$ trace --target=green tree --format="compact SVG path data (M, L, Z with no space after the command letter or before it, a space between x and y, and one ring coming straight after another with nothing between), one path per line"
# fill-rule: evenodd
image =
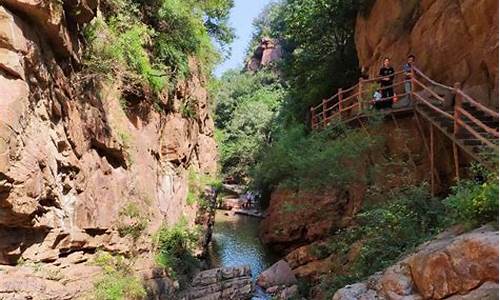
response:
M269 71L265 70L253 74L234 71L225 72L220 80L214 93L214 97L217 101L216 110L216 124L219 130L218 138L220 149L222 171L224 175L246 180L249 168L256 163L256 156L262 146L268 143L274 120L277 114L279 106L285 96L285 90L279 81L276 75Z
M172 88L178 79L184 79L189 73L189 58L194 57L205 74L209 75L214 65L221 60L220 51L234 39L233 29L228 26L229 12L233 5L233 0L209 0L205 1L185 0L106 0L101 3L101 11L86 29L87 47L85 57L86 64L92 72L106 74L111 78L116 77L123 78L135 84L149 85L156 93L161 92L168 82ZM215 47L213 41L217 41L220 48Z

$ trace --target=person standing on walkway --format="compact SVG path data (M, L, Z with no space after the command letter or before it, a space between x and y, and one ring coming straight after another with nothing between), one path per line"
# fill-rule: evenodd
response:
M394 88L392 87L394 79L394 70L390 64L390 58L386 57L383 62L383 67L380 69L379 76L382 77L380 81L382 91L382 95L383 101L380 108L391 108L394 94Z
M416 57L412 54L410 54L407 59L407 63L403 65L403 70L405 78L404 88L406 96L405 96L403 101L400 102L401 107L410 105L411 94L412 90L412 85L411 81L412 77L412 69L415 63Z

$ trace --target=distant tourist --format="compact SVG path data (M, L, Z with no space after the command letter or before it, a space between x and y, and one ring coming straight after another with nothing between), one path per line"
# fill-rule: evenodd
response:
M374 93L372 99L372 103L374 108L379 109L381 108L382 102L382 94L379 88L377 88Z
M218 188L216 186L212 185L211 188L211 193L212 201L215 203L217 203L217 199L219 192Z
M246 208L251 208L254 197L252 192L251 191L247 191L243 196L244 202L243 207Z
M411 81L412 77L412 67L414 66L416 58L413 54L410 54L407 59L407 63L403 65L403 70L405 77L404 89L406 94L408 94L403 98L405 99L398 104L402 107L410 105L411 94L412 90L412 85Z
M383 67L380 69L379 76L382 77L380 81L382 92L382 99L381 103L380 108L391 108L393 100L394 94L394 88L392 87L394 79L394 70L390 64L390 58L386 57L383 62Z

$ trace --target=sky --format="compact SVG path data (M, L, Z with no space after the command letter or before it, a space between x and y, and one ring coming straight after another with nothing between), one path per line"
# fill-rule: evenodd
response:
M215 76L220 76L225 71L229 69L242 67L246 49L251 38L253 30L252 22L259 14L270 0L235 0L235 5L231 11L230 22L231 26L235 28L236 38L232 45L231 56L225 61L221 65L217 66L214 72Z

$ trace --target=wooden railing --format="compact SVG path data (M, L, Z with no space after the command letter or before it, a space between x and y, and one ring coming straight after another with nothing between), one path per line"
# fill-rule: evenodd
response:
M311 120L311 127L314 129L324 128L334 120L341 120L347 117L352 117L362 112L370 107L372 94L376 91L372 86L384 77L378 77L376 78L368 79L366 80L360 79L357 84L347 89L339 89L337 93L328 99L323 99L319 105L310 108ZM406 95L401 87L403 86L406 80L404 78L404 71L395 72L393 84L389 86L384 86L384 88L389 88L391 87L395 89L395 95L398 99ZM388 99L382 98L381 100L390 100Z
M434 81L416 67L412 67L410 78L403 71L395 72L392 86L394 90L396 98L400 100L404 97L409 96L409 108L413 107L417 104L425 105L440 116L453 121L454 125L453 136L458 139L460 133L468 132L488 147L498 149L498 126L490 124L498 124L499 114L495 111L487 107L462 91L459 84L452 87ZM347 89L339 89L337 93L331 97L323 100L319 105L310 108L310 117L312 129L316 130L324 128L334 121L341 121L361 115L372 105L372 95L375 90L373 84L378 82L384 77L378 77L366 80L360 79L357 84ZM469 105L494 120L489 124L485 123L464 108L464 103ZM406 93L403 87L405 83L411 83L411 93ZM483 135L472 125L475 125L484 131ZM454 103L447 103L447 99L454 99ZM387 88L380 85L379 89ZM485 131L491 137L485 136Z
M412 91L412 95L416 102L424 104L435 111L441 116L453 120L454 125L453 136L456 140L460 140L460 134L469 134L479 140L483 144L493 149L498 150L498 144L499 130L498 126L499 114L495 111L482 104L461 90L460 83L455 83L454 88L437 82L431 79L414 66L412 80L413 86L421 88L425 92L429 93L430 97L423 97L416 87ZM467 104L491 119L492 123L488 124L478 118L464 108L464 104ZM440 95L427 85L421 81L426 80L431 86L440 89L449 94L454 98L454 103L445 103L444 97ZM472 124L483 130L483 134L472 126ZM451 110L442 110L448 105Z

